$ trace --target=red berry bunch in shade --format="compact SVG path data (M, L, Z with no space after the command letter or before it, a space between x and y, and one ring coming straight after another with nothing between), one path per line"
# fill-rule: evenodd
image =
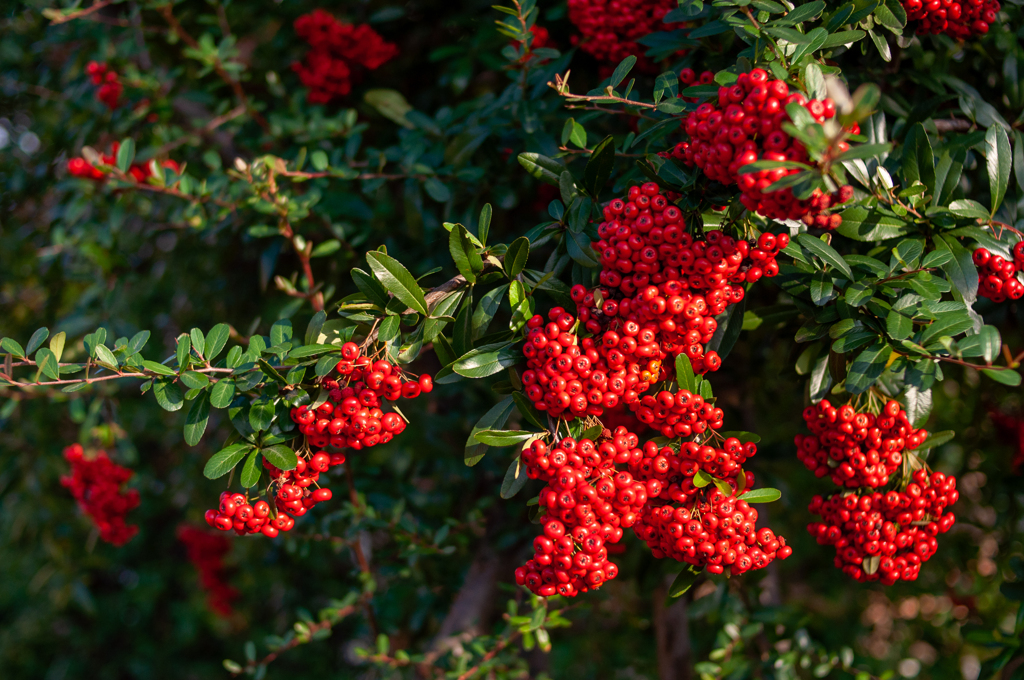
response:
M1000 3L995 0L961 0L957 1L923 0L901 0L907 15L908 21L917 21L915 32L919 34L945 34L956 39L962 40L987 33L990 27L997 19L997 15L1001 8Z
M223 561L224 557L230 552L231 544L225 537L209 533L199 528L183 525L178 528L177 537L185 545L187 556L199 573L201 587L207 592L207 604L210 610L224 618L232 614L232 603L238 596L238 591L229 584Z
M983 248L976 249L973 254L973 260L979 272L978 294L997 302L1003 302L1008 299L1017 300L1024 296L1024 286L1018 276L1018 271L1024 270L1024 240L1014 246L1014 260L1010 261Z
M67 166L69 174L73 176L99 181L104 179L109 175L110 171L101 170L81 157L76 157L69 160ZM143 164L133 164L129 167L128 175L138 183L143 183L154 176L151 162ZM120 147L120 142L114 142L111 147L111 154L100 154L101 165L116 166L116 156ZM182 168L175 160L167 159L159 162L159 166L170 169L180 174Z
M632 55L637 57L636 67L639 72L655 73L659 70L657 64L645 55L647 48L639 44L639 40L650 34L664 29L663 19L669 12L677 7L677 2L672 0L568 0L568 18L580 32L580 36L573 36L573 45L577 44L585 51L599 61L607 63L612 68L626 57Z
M722 574L727 568L732 576L765 567L775 559L784 559L793 553L784 538L775 534L770 528L756 529L758 512L742 499L737 500L734 493L728 496L716 487L705 487L694 501L679 505L669 504L649 505L633 528L635 534L647 543L656 558L669 558L708 570L711 574Z
M341 349L341 358L336 367L339 374L338 380L327 380L321 385L330 392L328 399L313 410L304 404L292 410L290 415L313 448L349 448L357 450L388 442L406 428L406 422L397 412L383 413L381 400L396 401L402 398L411 399L433 390L432 378L425 373L415 380L406 375L399 367L384 359L376 360L363 354L361 348L353 342L346 342Z
M798 459L820 478L828 474L836 485L851 488L866 486L874 488L886 486L894 472L900 470L904 460L904 451L917 449L929 435L925 429L915 429L898 402L889 400L881 414L859 413L850 405L835 408L826 399L804 410L803 417L812 435L798 434L795 439Z
M118 107L123 90L123 86L120 82L118 74L107 66L107 64L91 61L86 65L86 72L93 84L98 86L96 98L112 110Z
M296 19L294 26L296 33L311 46L303 61L294 63L292 67L304 85L310 89L307 99L310 104L327 103L338 97L347 96L351 91L353 81L360 76L362 70L375 70L399 54L397 46L388 42L367 24L355 25L342 22L324 10L317 9Z
M93 457L86 457L83 447L76 443L64 449L63 455L71 466L71 475L62 477L60 481L63 487L68 488L81 510L91 518L98 530L101 539L116 546L124 546L137 532L139 527L125 524L125 515L140 504L139 492L133 488L122 492L122 487L134 474L132 470L112 462L104 451L100 451Z
M621 541L624 529L632 526L648 499L648 486L617 466L641 455L638 436L621 427L616 429L611 438L598 444L589 439L564 438L551 448L538 438L523 449L522 460L529 478L544 480L548 485L540 492L539 505L543 513L544 532L534 540L534 556L515 572L516 581L538 595L547 596L558 594L570 597L598 587L617 576L619 567L608 560L609 546Z
M836 494L827 499L815 495L810 505L811 512L821 516L821 521L810 524L807 528L820 544L836 546L835 564L845 573L859 581L879 581L888 586L899 580L912 581L918 577L921 565L935 554L937 546L936 536L949 530L955 522L954 513L945 511L958 500L955 477L938 472L930 473L921 468L915 472L905 489L858 494L854 492Z
M850 198L853 194L848 188L825 197L819 189L809 200L795 198L790 188L765 192L773 183L800 170L783 167L741 174L742 167L761 160L810 163L805 146L782 129L782 125L791 121L785 107L793 102L805 108L814 120L821 123L836 116L833 100L808 100L802 93L792 92L784 81L771 80L764 69L755 69L750 72L741 74L733 85L720 87L716 102L705 102L687 116L684 126L691 141L678 144L671 154L689 165L696 165L708 178L726 185L739 185L742 205L767 217L778 219L812 219L815 226L832 230L842 223L838 216L824 215L823 211ZM849 148L847 142L839 142L837 151L841 153ZM859 133L855 123L850 132Z

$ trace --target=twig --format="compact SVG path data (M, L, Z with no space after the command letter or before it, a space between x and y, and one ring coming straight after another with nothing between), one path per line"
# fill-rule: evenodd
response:
M90 15L112 4L116 0L98 0L92 5L85 9L76 11L65 15L61 14L55 14L51 19L51 25L57 25Z
M475 665L458 677L458 680L466 680L480 670L481 666L491 660L505 648L521 636L521 632L517 629L513 634L497 643L493 649L489 651L482 657L480 662Z
M246 108L265 133L270 133L269 125L263 116L253 107L244 91L240 82L231 76L224 68L219 58L215 58L213 62L214 69L223 81L231 87L240 103ZM179 38L193 49L202 50L199 44L185 29L173 14L173 8L170 3L161 7L160 11L165 20Z

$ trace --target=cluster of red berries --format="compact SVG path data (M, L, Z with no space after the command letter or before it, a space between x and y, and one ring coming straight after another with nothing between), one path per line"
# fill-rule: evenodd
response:
M976 249L973 254L973 259L979 271L978 294L999 303L1008 299L1017 300L1024 296L1024 286L1018 277L1018 271L1024 271L1024 241L1019 241L1013 249L1014 260L1010 261L983 248Z
M120 82L118 74L108 67L106 63L99 63L91 60L86 67L86 72L93 84L99 86L95 97L112 110L117 108L123 91L123 86Z
M819 496L813 498L809 509L822 517L822 521L809 524L808 529L820 544L836 546L835 564L846 574L859 581L879 581L889 586L899 580L912 581L918 577L921 565L935 554L937 546L936 536L949 530L955 522L954 514L945 510L959 499L955 478L939 472L929 473L921 468L914 473L911 481L904 490L876 491L859 495L854 492L834 495L826 500Z
M656 558L668 557L721 574L728 567L732 575L764 567L777 557L784 560L793 550L769 529L756 530L757 512L744 501L736 499L741 464L756 452L756 445L729 438L718 448L689 441L677 449L650 441L641 446L637 435L620 426L614 432L604 431L598 442L565 438L552 448L539 439L532 442L523 450L522 461L530 479L542 479L548 484L539 494L539 504L546 516L543 534L534 540L534 557L516 571L516 581L536 594L573 596L599 586L618 575L618 567L607 559L628 527L651 548ZM733 492L727 496L716 486L701 489L692 483L699 469L728 481ZM742 481L753 484L753 474L746 472Z
M187 556L199 573L201 587L207 592L207 604L211 611L223 617L228 617L232 612L232 603L238 596L238 591L229 584L223 562L224 557L230 552L231 544L225 537L209 533L201 529L183 524L177 531L177 537L185 545Z
M102 170L91 164L84 157L76 157L69 160L67 165L68 171L72 176L99 181L104 179L110 174L110 170ZM145 183L149 178L154 176L152 162L142 164L131 164L127 174L138 183ZM105 166L116 166L116 156L120 147L120 142L114 142L111 147L111 154L100 154L100 163ZM182 168L175 160L167 159L158 163L160 167L170 169L180 174Z
M573 36L572 41L596 59L612 67L628 56L633 55L637 57L636 69L641 72L656 73L658 69L657 63L644 55L648 48L638 44L639 40L652 33L663 30L664 26L663 19L669 12L677 7L676 0L635 0L628 2L621 0L568 0L568 18L580 32L580 36Z
M558 594L570 597L597 587L617 576L619 567L608 560L609 546L618 543L623 535L623 529L632 526L648 499L648 486L625 471L614 467L640 454L637 436L619 427L610 439L598 444L589 439L564 438L551 448L541 440L536 440L523 450L522 461L530 478L543 480L548 484L540 493L539 506L545 511L544 532L534 540L534 556L515 572L516 582L543 596Z
M91 458L85 457L83 447L76 443L64 449L63 455L71 465L71 475L61 477L61 485L68 488L81 510L91 518L98 530L101 539L116 546L124 546L137 532L139 527L125 524L125 515L140 504L139 492L133 488L122 492L122 487L133 475L133 471L111 461L105 452L101 451Z
M824 195L819 189L810 199L802 200L795 197L790 188L767 192L768 187L785 176L798 172L797 168L779 167L741 174L743 167L760 160L808 163L809 158L804 145L781 129L790 119L785 107L793 102L805 108L814 120L821 123L836 116L833 100L808 100L798 92L791 93L787 84L779 79L770 81L766 70L755 69L739 76L735 84L720 87L716 103L705 102L687 116L684 126L691 140L676 146L671 155L691 166L696 165L708 178L726 185L738 185L741 191L741 202L750 210L774 219L801 219L820 228L833 229L841 225L841 217L824 214L827 209L852 198L852 188L844 187L830 195ZM844 140L837 144L837 152L842 153L850 147ZM850 131L856 135L860 131L855 123Z
M325 10L318 9L295 20L294 25L296 33L309 44L310 48L303 61L294 63L292 67L304 85L310 89L306 99L312 104L325 104L336 98L348 95L351 91L353 81L359 77L361 70L375 70L398 54L397 46L388 42L367 24L355 25L343 23Z
M376 360L364 355L357 344L348 341L341 348L341 359L335 368L340 375L339 380L325 380L321 386L329 391L329 399L313 410L304 405L292 410L291 417L314 448L349 448L357 450L388 442L406 428L406 421L397 413L383 413L381 400L396 401L401 398L412 399L433 390L433 383L430 375L422 374L418 380L408 379L397 366L386 360Z
M795 440L800 460L820 477L830 473L833 482L848 489L825 499L815 495L808 509L823 519L809 525L808 530L820 544L836 546L835 565L858 581L879 581L890 586L898 580L916 580L921 565L934 554L937 546L935 536L948 531L955 521L954 515L944 511L958 499L955 477L919 468L903 490L875 491L894 482L893 475L906 464L905 453L919 447L928 435L924 429L915 430L898 402L889 400L879 415L858 413L850 404L837 409L825 400L804 410L804 418L813 435L797 435ZM852 490L865 487L871 491L861 492Z
M920 34L937 34L944 33L956 39L962 40L987 33L990 27L997 19L997 14L1001 8L1000 3L994 0L901 0L909 21L918 21L916 32Z
M851 488L866 486L875 488L887 485L891 475L903 465L903 451L919 448L929 434L925 429L915 429L898 402L889 400L881 414L859 413L849 404L836 409L825 399L814 406L808 406L802 415L812 435L798 434L795 439L798 459L819 478L829 474L836 485Z
M706 568L711 574L722 574L727 568L732 576L765 567L775 559L785 559L792 554L792 548L769 528L756 529L758 512L745 501L736 497L735 491L728 496L714 485L691 501L682 505L665 504L648 506L640 519L633 528L637 536L648 544L655 558L667 557L701 568Z

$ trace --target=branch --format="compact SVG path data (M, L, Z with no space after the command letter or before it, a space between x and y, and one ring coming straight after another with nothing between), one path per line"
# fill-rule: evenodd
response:
M0 385L0 389L12 387L28 388L50 386L64 386L83 383L90 384L126 378L148 379L162 377L172 377L147 370L129 372L127 373L118 372L113 374L96 377L88 377L77 379L24 383L15 381L12 375L0 371L0 378L10 384ZM214 368L210 367L190 369L198 373L231 373L235 369L227 368ZM37 367L38 365L35 361L27 360L12 364L11 367ZM59 364L63 367L76 364Z
M240 103L246 108L265 133L270 134L270 127L264 117L252 106L239 81L231 77L224 68L219 58L214 58L213 67L222 80L231 87ZM200 45L184 28L174 15L172 4L167 4L160 8L160 12L170 27L180 39L193 49L201 51Z
M613 89L609 86L606 90L606 94L600 95L581 95L570 93L567 80L571 71L567 71L564 77L556 73L554 82L549 82L548 86L555 90L560 95L566 98L568 102L584 101L602 103L618 103L629 106L633 106L655 110L657 109L657 104L631 100L613 95Z
M302 644L308 643L316 633L324 630L330 631L334 625L349 616L357 610L357 605L353 604L337 610L334 614L336 620L325 619L319 623L308 625L309 634L295 637L261 659L248 662L242 669L231 673L233 677L254 672L257 667L264 667L270 664L282 654Z
M44 16L51 19L51 25L57 25L69 22L73 20L87 16L101 10L114 3L115 0L97 0L94 4L85 9L72 12L68 14L62 14L57 10L52 10L44 11Z
M940 132L963 131L969 130L973 127L973 123L971 121L958 119L935 119L934 121L936 129Z

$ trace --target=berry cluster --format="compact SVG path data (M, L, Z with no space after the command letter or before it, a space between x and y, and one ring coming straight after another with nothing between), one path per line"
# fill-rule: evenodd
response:
M905 412L897 401L888 401L882 414L859 413L849 404L836 409L826 399L804 410L803 417L812 435L798 434L795 439L798 459L819 478L829 474L836 485L851 488L866 486L874 488L888 485L891 475L903 465L903 451L917 449L929 435L925 429L914 429Z
M223 559L230 550L231 544L225 537L209 533L193 526L181 525L177 531L177 537L185 546L188 558L199 572L201 587L207 592L207 606L216 614L227 618L232 612L232 603L238 596L238 591L228 583Z
M1024 296L1024 286L1018 278L1018 271L1024 271L1024 240L1017 243L1013 250L1014 260L1010 262L997 254L993 254L985 248L977 248L973 254L973 259L979 271L978 294L999 303L1008 299L1017 300Z
M112 171L98 168L90 163L84 157L76 157L69 160L67 165L68 171L72 176L99 181L104 180ZM131 164L127 174L138 183L145 183L149 178L154 176L154 160L144 164ZM120 142L114 142L111 147L111 154L99 154L101 165L115 167L116 163L116 156L120 147ZM175 160L167 159L158 163L159 167L170 169L180 174L182 168Z
M879 581L889 586L900 580L911 581L918 577L921 565L935 554L937 546L936 536L949 530L955 522L954 514L945 510L959 499L955 478L939 472L930 473L923 469L915 472L911 481L903 491L873 492L860 495L854 492L834 495L826 500L819 496L814 497L810 506L812 512L821 516L822 521L809 524L808 529L820 544L836 546L835 564L845 573L859 581Z
M638 405L632 409L639 421L659 430L663 436L670 438L679 437L689 437L695 434L703 434L708 428L719 429L723 426L723 410L705 402L702 396L693 394L688 390L682 389L674 393L664 390L652 395L646 394L640 397Z
M125 515L140 504L139 491L132 489L122 492L121 488L133 475L133 471L111 461L105 452L101 451L91 458L85 457L83 447L77 443L64 449L63 455L71 465L71 475L61 477L61 485L69 489L81 510L90 516L98 530L101 539L116 546L124 546L137 532L139 527L125 524Z
M112 110L117 108L123 91L123 86L120 82L118 74L108 67L106 63L99 63L91 60L86 67L86 73L94 85L98 86L96 98Z
M908 21L918 21L916 32L920 34L938 34L943 33L955 39L964 40L974 36L986 34L991 26L997 19L997 14L1000 9L1000 3L995 0L901 0L907 15Z
M944 511L958 499L955 477L920 469L908 480L894 478L896 471L906 468L905 452L919 447L928 435L924 429L915 430L898 402L890 399L879 414L859 413L850 405L835 408L826 399L807 409L802 414L812 435L798 435L795 439L799 459L820 478L829 473L834 484L848 489L825 499L815 495L808 509L823 519L809 525L808 530L820 544L836 546L835 565L858 581L879 581L890 586L898 580L916 580L920 565L934 554L937 546L935 536L948 530L955 521L953 514ZM898 490L876 490L895 483Z
M611 440L598 444L589 439L564 438L552 448L539 439L523 449L522 461L530 478L544 480L548 485L540 492L539 505L545 513L544 532L534 540L534 556L515 572L516 582L543 596L555 595L572 596L600 586L618 575L618 566L608 560L608 546L621 540L624 528L632 526L648 499L648 487L626 471L618 471L615 465L640 455L637 436L619 427Z
M580 32L580 36L573 36L573 45L577 44L596 59L612 67L629 55L637 56L636 70L646 73L658 73L658 67L654 61L644 55L648 49L638 43L641 38L664 29L663 19L669 12L677 7L675 0L634 0L630 2L619 0L568 0L568 18Z
M525 447L521 458L530 479L541 479L548 484L539 495L539 505L545 514L544 533L534 540L534 557L516 571L516 582L541 595L576 595L615 577L619 568L607 559L627 527L648 544L656 558L668 557L721 574L728 567L732 575L764 567L775 558L786 559L793 550L769 529L756 530L757 512L736 494L753 483L753 475L739 467L756 452L756 445L728 437L719 447L689 442L676 447L660 446L651 440L640 446L639 437L622 426L611 432L605 430L597 442L565 438L552 448L539 439ZM728 496L715 485L701 488L693 483L699 470L727 482L732 491Z
M808 163L810 159L804 145L781 129L791 120L785 106L795 103L805 108L814 120L821 123L836 116L835 104L829 99L808 101L801 93L791 93L787 84L779 80L770 81L763 68L739 75L735 85L720 87L716 103L705 102L687 116L684 126L691 140L676 146L671 154L690 166L696 165L708 178L726 185L738 185L741 191L741 202L750 210L774 219L801 219L820 228L834 229L841 224L840 216L827 214L827 209L852 198L852 188L844 187L828 196L818 190L807 200L798 199L789 187L773 191L766 191L770 185L788 175L799 172L797 168L778 167L746 173L740 172L744 167L759 160ZM839 154L849 148L846 142L836 144ZM855 134L860 131L856 124L850 130Z
M340 380L326 380L322 386L329 391L329 399L315 409L303 405L292 411L291 417L314 448L349 448L357 450L388 442L407 427L405 420L397 413L383 413L381 400L396 401L401 398L411 399L433 390L432 378L425 374L414 380L404 375L399 367L386 360L374 361L371 357L363 355L358 345L349 341L340 348L342 358L336 365Z
M309 91L307 101L312 104L324 104L350 93L353 83L361 74L362 70L374 71L399 53L397 46L387 42L367 24L354 25L341 22L325 10L319 9L295 19L294 26L296 33L309 44L310 48L303 61L294 63L292 67Z

